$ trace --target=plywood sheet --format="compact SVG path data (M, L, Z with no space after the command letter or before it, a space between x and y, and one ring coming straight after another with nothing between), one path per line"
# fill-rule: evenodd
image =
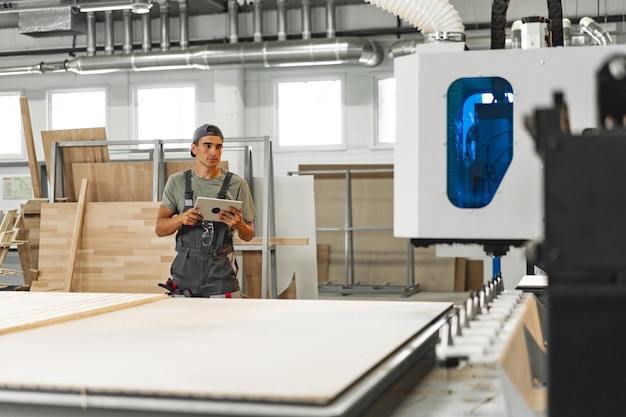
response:
M154 162L147 162L136 161L130 162L88 163L72 163L75 196L79 189L81 180L85 178L89 180L89 187L87 195L87 202L143 201L153 201L153 190ZM174 173L192 168L195 161L190 160L186 161L165 161L165 180ZM219 165L228 170L228 162L223 160Z
M157 286L158 282L163 282L170 276L169 269L173 260L175 242L173 236L157 237L154 231L159 202L119 202L117 203L87 203L85 213L80 244L76 258L73 290L81 292L95 292L164 293L163 289ZM65 277L72 235L72 226L76 213L77 203L46 203L41 206L39 269L38 280L31 286L31 291L43 291L58 290Z
M6 361L0 374L0 385L7 388L32 389L44 387L90 393L103 392L137 395L188 397L211 399L243 399L327 404L453 305L449 303L425 302L281 300L169 298L144 305L87 318L0 336L0 356L11 357L17 352L28 361ZM41 354L41 346L45 346L47 352L63 352L52 360L50 356Z
M72 165L78 162L109 162L109 156L107 146L92 146L88 147L80 146L75 147L68 147L62 148L63 164L63 187L64 193L63 197L67 198L71 201L76 201L77 195L74 189L74 185ZM106 140L106 134L104 126L96 128L56 130L41 131L48 176L50 179L51 155L51 148L52 142L87 141L102 141ZM59 196L58 192L55 197Z

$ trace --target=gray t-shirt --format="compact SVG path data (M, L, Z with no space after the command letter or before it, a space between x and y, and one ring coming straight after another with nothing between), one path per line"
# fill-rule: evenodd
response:
M182 213L185 205L185 171L181 171L174 174L169 177L164 188L161 204L176 213ZM248 184L245 179L233 173L227 192L227 199L242 201L242 212L244 221L248 223L256 218L256 211ZM222 169L222 174L216 178L210 179L206 179L199 177L192 171L191 181L194 200L200 196L205 197L217 198L225 177L226 170Z

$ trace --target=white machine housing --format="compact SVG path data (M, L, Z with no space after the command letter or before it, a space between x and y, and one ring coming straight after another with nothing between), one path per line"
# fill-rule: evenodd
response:
M553 106L553 96L556 91L562 91L569 110L571 132L580 134L583 129L597 127L596 72L610 56L626 53L625 45L546 48L532 49L503 49L483 51L464 51L462 44L420 44L415 54L395 58L394 73L396 81L397 131L394 159L394 236L404 238L462 240L541 240L543 232L543 182L542 163L536 152L534 141L525 127L524 118L532 115L536 108ZM505 78L513 88L513 159L492 201L483 208L464 209L454 206L447 197L447 132L446 97L449 86L457 79L487 76Z

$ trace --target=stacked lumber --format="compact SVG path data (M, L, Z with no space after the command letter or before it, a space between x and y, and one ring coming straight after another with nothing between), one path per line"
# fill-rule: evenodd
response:
M158 238L154 231L159 202L87 202L75 254L72 291L84 292L133 293L161 293L165 291L156 284L166 280L170 276L169 269L173 260L175 243L173 236ZM73 231L79 203L46 203L41 205L41 219L38 280L31 285L31 291L62 291L72 255L71 250L74 237Z

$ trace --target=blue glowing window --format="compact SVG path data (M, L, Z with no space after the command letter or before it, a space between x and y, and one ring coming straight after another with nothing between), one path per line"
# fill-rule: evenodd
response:
M479 208L487 206L492 200L512 160L513 152L513 92L510 83L499 77L460 78L450 85L447 96L447 195L452 204L460 208Z

